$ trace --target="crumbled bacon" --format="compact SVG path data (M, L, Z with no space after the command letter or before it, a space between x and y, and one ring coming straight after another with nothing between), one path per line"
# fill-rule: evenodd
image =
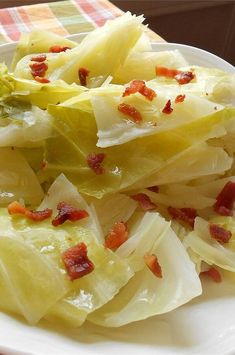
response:
M195 209L191 208L180 208L168 207L168 211L172 218L175 219L182 221L188 224L189 224L190 227L194 228L194 225L195 219L197 216L197 212Z
M170 114L173 110L173 108L171 106L171 100L168 100L165 105L163 109L162 108L162 112L166 114Z
M90 153L87 157L87 163L90 168L94 171L96 175L101 175L105 173L105 169L101 165L105 157L105 154L103 153Z
M39 76L35 76L34 78L37 82L42 83L50 83L50 80L46 78L43 78Z
M154 254L151 255L147 254L144 257L145 262L148 267L155 276L159 278L162 278L162 270L157 258L158 257Z
M150 101L151 101L156 97L156 93L153 89L149 88L145 85L139 92L144 96Z
M41 54L36 56L35 56L30 59L31 61L40 62L44 62L46 60L47 56L43 54Z
M235 182L230 181L226 183L222 190L219 194L216 199L216 203L214 205L214 211L221 215L228 216L232 216L233 214L233 206L235 199Z
M209 227L209 229L211 237L218 241L218 242L222 244L227 243L228 243L232 235L231 231L227 230L220 226L216 224L210 224Z
M44 62L34 62L29 65L31 69L31 74L35 77L43 77L45 74L48 68L48 65Z
M80 278L90 273L94 270L95 267L92 261L88 258L87 251L87 246L82 242L66 250L62 255L62 259L64 263L66 269L69 276L72 281Z
M159 187L155 185L155 186L148 187L147 189L150 191L157 193L159 192Z
M177 95L175 99L175 103L180 103L184 101L185 99L185 95L179 94L181 95Z
M179 71L174 77L177 82L181 85L187 84L188 83L192 80L194 79L195 75L191 72L188 71L186 72Z
M23 215L29 219L36 221L42 221L46 219L51 217L52 213L52 211L51 209L47 209L40 211L33 211L28 209L16 201L14 201L8 205L8 211L10 215L18 214Z
M105 246L110 249L115 249L117 248L125 242L128 238L128 234L129 234L126 223L122 222L115 222L109 234L106 236L105 241Z
M136 123L140 123L142 121L142 117L140 112L134 107L130 105L125 103L122 103L118 105L118 110L125 115L126 115L132 120Z
M163 76L171 78L173 78L180 72L176 69L170 69L165 67L157 66L155 69L156 75L159 76Z
M157 76L163 76L171 78L174 78L179 84L183 85L188 83L195 78L195 76L192 72L188 71L185 72L177 70L178 69L169 69L165 67L156 67L155 70Z
M156 96L156 95L155 91L150 88L147 87L144 81L140 80L133 80L130 84L128 88L127 86L122 96L124 97L135 93L138 92L144 96L149 100L152 101Z
M214 282L219 283L222 281L222 278L218 270L213 267L210 267L209 269L200 273L200 277L202 274L202 276L206 276L211 278Z
M130 197L138 202L140 207L144 210L146 211L148 210L152 210L156 208L157 206L150 200L149 196L143 193L141 193L134 195L130 196Z
M52 225L56 227L59 225L63 224L64 222L68 220L72 222L74 222L80 220L89 216L88 212L84 210L80 210L70 205L63 201L57 205L58 214L52 221Z
M86 86L87 84L87 78L89 74L89 70L85 68L79 68L78 73L79 78L80 82L80 83L82 86Z
M141 89L145 86L145 82L141 80L133 80L128 87L126 87L124 92L122 96L124 96L122 97L128 96L132 94L135 94L136 92L140 92Z
M57 53L64 52L67 50L69 50L72 48L68 46L53 45L55 46L53 46L49 48L49 52L53 53Z

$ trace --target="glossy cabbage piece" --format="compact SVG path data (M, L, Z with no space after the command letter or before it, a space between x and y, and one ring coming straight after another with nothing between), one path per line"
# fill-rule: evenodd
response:
M168 228L159 243L156 243L149 252L156 254L162 269L163 278L158 278L145 266L139 271L135 275L113 300L106 305L89 316L89 320L99 325L111 327L117 327L135 321L147 318L151 316L168 312L191 300L191 299L200 295L202 291L201 284L193 263L178 238L172 230Z
M184 241L185 246L193 250L196 254L200 256L202 260L209 264L213 264L218 266L226 270L230 271L235 272L235 262L234 241L235 225L234 221L234 217L214 217L208 222L201 218L196 218L195 225L195 230L187 235ZM218 224L222 227L232 232L232 237L228 243L222 244L217 241L211 237L209 230L209 222L210 222Z
M156 96L151 102L139 93L133 94L122 98L125 88L110 86L110 88L101 88L91 93L91 101L98 129L98 138L97 146L102 148L115 145L119 145L136 138L154 134L182 127L182 126L191 124L197 125L197 122L204 118L207 122L207 117L215 113L215 104L204 98L202 98L190 93L186 95L185 100L181 103L175 103L175 99L177 95L182 94L180 87L170 87L162 88L160 85L156 86L152 83L146 83L147 87L151 88L155 91ZM141 124L137 124L131 120L128 116L118 111L118 106L123 103L132 106L140 112L142 119ZM162 112L168 100L171 100L171 104L172 112L168 115ZM216 105L217 113L225 108L221 105Z
M0 304L0 308L8 311L22 315L30 324L35 324L47 313L49 308L65 295L68 289L64 277L56 266L52 264L49 260L36 249L23 241L21 237L13 238L1 236L0 241L0 281L1 287ZM1 214L1 226L5 224ZM8 231L10 237L11 231Z
M21 153L15 149L7 148L0 148L1 179L0 184L0 204L6 204L14 200L19 199L24 199L25 203L35 205L39 203L43 197L43 191L35 174Z
M156 75L155 70L156 66L163 66L169 68L177 68L187 66L188 64L186 60L178 50L168 51L159 51L157 52L148 50L140 52L133 49L132 53L128 57L123 65L119 69L115 74L113 80L114 83L123 84L135 79L144 80L150 80L155 79Z
M98 28L87 35L77 47L69 51L47 55L48 63L47 77L52 81L62 79L68 83L80 83L78 73L79 68L86 68L89 72L88 83L88 87L95 87L100 85L110 75L112 75L125 60L132 48L143 33L144 29L143 23L143 17L132 16L129 12L111 21L107 21L103 27ZM31 76L29 65L30 56L26 56L16 65L15 75L22 78L30 78Z
M43 316L52 321L56 320L74 326L80 325L85 319L87 314L100 307L113 298L115 294L119 292L119 289L125 285L133 275L133 272L129 265L128 261L122 259L109 250L105 248L102 244L98 244L92 232L87 229L83 228L79 221L75 223L69 222L65 222L62 227L53 227L50 220L37 223L27 220L21 216L16 216L12 217L8 215L6 209L1 209L0 216L0 223L5 226L0 240L6 240L9 248L11 247L12 251L6 253L6 257L11 259L11 264L6 264L4 270L8 273L8 267L13 267L15 272L14 276L19 284L17 287L31 287L32 280L37 273L41 273L41 280L35 277L35 281L39 282L38 289L32 287L32 299L39 297L40 301L40 289L54 297L54 293L50 290L50 283L54 288L57 296L53 303L51 302L41 317L32 321L36 322ZM80 242L84 242L87 246L89 259L94 263L95 267L93 272L77 280L71 281L67 275L61 256L64 251ZM15 259L18 252L20 253L18 259L23 269L25 260L25 267L28 274L23 274L22 278L17 279L17 266L15 269ZM58 277L62 280L66 291L62 294L63 289L60 283L60 293L55 285L56 279L53 282L50 268L55 269ZM8 310L17 312L18 310L15 305L5 303L3 307ZM37 258L45 260L43 265L49 269L44 271L38 265ZM32 306L31 311L40 312L40 307L36 307L35 302ZM23 245L23 251L18 250L17 244ZM2 247L0 254L4 253L5 247ZM45 294L45 303L42 307L46 307L47 301ZM27 285L27 275L29 278L29 284ZM5 260L3 254L1 260ZM22 253L26 250L27 254ZM23 281L23 275L26 280ZM6 291L4 295L8 292L8 288ZM34 304L36 309L33 310Z
M77 43L66 38L58 35L50 31L40 30L35 30L28 33L22 33L14 55L11 66L11 70L14 70L16 66L20 59L27 55L31 54L44 53L48 53L50 47L55 45L66 46L73 48L77 45Z
M20 102L28 102L41 108L42 109L46 109L49 104L58 104L63 102L73 97L78 95L86 90L85 88L79 85L73 84L69 85L62 80L58 80L52 83L43 84L36 81L32 77L29 79L15 78L17 77L12 76L13 88L11 95Z
M100 198L109 193L119 191L124 188L128 188L138 181L157 171L163 166L176 157L193 143L190 136L194 139L196 133L190 130L188 134L182 135L183 129L181 129L177 135L174 131L162 132L157 135L152 135L148 137L142 137L124 144L103 149L97 148L96 144L97 140L96 133L97 131L94 117L90 108L82 109L73 108L62 105L49 106L49 112L53 117L52 124L58 135L47 140L46 144L45 159L48 163L46 169L44 169L45 179L49 176L55 177L63 171L70 180L76 185L80 192ZM88 166L87 161L87 155L91 153L105 153L105 158L103 164L106 173L97 176Z

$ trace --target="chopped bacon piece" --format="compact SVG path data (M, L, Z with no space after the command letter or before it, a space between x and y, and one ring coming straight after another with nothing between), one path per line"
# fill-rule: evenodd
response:
M154 90L150 88L149 88L145 85L139 92L149 100L152 101L156 96L156 94Z
M177 80L177 82L181 85L187 84L188 83L192 80L194 79L195 75L191 72L190 71L184 72L179 71L177 75L174 76L175 80Z
M122 96L124 97L135 93L138 92L144 96L149 100L152 101L156 96L156 95L155 91L150 88L147 87L144 81L140 80L133 80L130 84L130 86L126 88Z
M178 83L182 85L188 83L193 79L195 78L195 76L192 72L188 71L185 72L174 69L169 69L165 67L156 67L155 70L157 76L163 76L171 78L174 78Z
M128 238L128 234L129 234L126 223L122 222L117 222L113 225L112 229L105 239L105 246L110 249L115 249L117 248L125 242Z
M39 76L35 76L34 78L37 82L42 83L50 83L50 80L46 78L43 78Z
M31 61L40 62L44 62L46 60L47 56L43 54L41 54L36 56L35 56L30 59Z
M214 211L221 215L228 216L232 216L233 214L233 206L235 199L235 182L230 181L226 183L222 190L219 194L216 199L216 203L214 205Z
M8 213L12 215L13 214L20 214L25 215L26 207L25 207L18 202L19 201L15 201L11 203L8 206Z
M42 221L51 217L52 215L52 209L47 209L40 211L36 211L26 210L25 215L28 218L35 221Z
M178 95L177 95L175 99L175 103L180 103L184 101L185 99L185 95L180 95L182 94Z
M164 67L157 66L155 69L156 75L159 76L163 76L173 78L180 72L176 69L171 69Z
M59 211L57 215L52 221L52 225L56 227L59 225L63 224L64 222L68 220L72 222L74 222L80 220L89 216L88 212L84 210L80 210L62 201L57 206L58 211Z
M209 227L209 229L211 237L218 241L218 242L222 244L227 243L228 243L232 235L231 231L227 230L220 226L216 224L210 224Z
M146 254L144 257L145 262L148 267L151 271L156 277L160 278L164 277L162 275L162 270L157 258L155 254L149 255L150 254Z
M210 277L214 282L219 283L222 281L222 278L218 270L213 267L210 267L209 269L200 273L200 275Z
M48 68L48 65L46 63L42 62L37 62L29 64L30 67L32 71L38 71L45 70L45 72Z
M16 201L14 201L8 205L8 210L9 214L13 215L14 214L18 214L23 215L29 219L36 221L42 221L46 219L51 217L52 213L52 211L51 209L47 209L40 211L32 211L28 209Z
M34 77L38 76L39 77L43 77L45 74L48 68L48 65L44 62L35 62L29 65L31 69L31 73Z
M78 73L79 78L80 82L80 83L82 86L86 86L87 84L87 78L89 74L89 70L85 68L79 68Z
M166 114L170 114L173 110L173 108L171 106L171 100L168 100L165 105L163 109L162 108L162 112Z
M137 92L141 92L139 91L142 90L145 85L145 82L141 80L133 80L127 88L126 86L126 88L122 96L124 96L122 97L128 96Z
M157 193L159 192L159 187L157 186L153 186L146 188L150 191Z
M125 115L126 115L132 119L135 123L140 123L142 121L142 117L140 112L134 107L130 105L125 103L122 103L118 105L118 110Z
M72 48L68 46L53 45L55 46L53 46L49 48L49 52L53 53L57 53L64 52L67 50L69 50Z
M63 261L68 274L71 280L75 280L84 276L90 273L94 270L95 267L92 261L88 258L87 251L87 246L82 242L66 250L62 255L62 259Z
M101 166L101 164L103 161L105 157L105 154L103 153L90 153L87 157L87 163L90 168L94 171L96 175L101 175L105 173L105 171L104 167Z
M143 193L141 193L134 195L130 196L130 197L138 202L140 207L145 211L155 209L157 207L156 204L153 203L147 195Z
M172 218L175 219L180 220L190 225L190 227L194 228L194 225L195 219L197 216L197 212L195 209L191 208L180 208L168 207L168 211Z

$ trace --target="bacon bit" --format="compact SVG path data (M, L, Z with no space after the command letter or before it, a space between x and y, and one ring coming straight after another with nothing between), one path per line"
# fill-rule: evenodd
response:
M150 191L157 193L159 192L159 187L157 186L153 186L146 188Z
M105 173L105 171L104 167L101 166L101 164L103 161L105 157L105 154L103 153L90 153L87 157L87 163L89 167L93 170L96 175L101 175Z
M170 114L173 110L173 108L171 106L171 100L168 100L166 104L165 105L165 106L162 111L162 112L166 114Z
M155 91L150 88L147 87L144 81L140 80L133 80L130 84L130 86L126 88L122 96L124 97L135 93L138 92L144 96L149 100L152 101L156 96L156 95Z
M87 77L89 74L89 70L85 68L79 68L78 73L79 78L80 82L80 83L82 86L86 86L87 84Z
M188 83L195 78L195 76L192 72L186 71L188 72L183 72L179 71L177 75L174 77L180 85L183 85Z
M90 273L94 270L95 267L92 261L88 258L87 253L87 246L82 242L66 250L62 255L62 259L64 263L66 269L69 276L72 281L80 278Z
M126 223L122 222L115 222L109 234L106 236L105 241L105 247L113 250L114 249L115 249L122 245L128 238L128 234L129 234Z
M32 211L28 209L16 201L14 201L8 205L8 213L11 215L18 214L23 215L29 219L36 221L42 221L46 219L51 217L52 213L52 211L51 209L47 209L40 211Z
M136 92L140 92L140 90L142 90L145 85L145 82L141 80L133 80L130 84L130 86L125 88L125 90L122 96L124 96L122 97L128 96L132 94L135 94Z
M214 211L221 215L226 216L233 216L233 206L235 199L235 182L230 181L226 183L222 190L219 194L216 199L216 203L214 205Z
M185 99L185 95L178 95L177 97L176 95L175 102L176 103L180 103L184 101Z
M35 76L34 78L37 82L42 83L50 83L50 80L46 78L43 78L39 76Z
M140 123L142 121L142 117L140 112L134 107L130 105L125 103L122 103L118 105L118 110L125 115L126 115L132 119L135 123Z
M53 53L57 53L64 52L67 50L69 50L72 48L68 46L53 45L55 46L53 46L49 48L49 52Z
M160 278L164 277L162 275L162 270L157 258L155 254L149 255L150 254L146 254L144 257L145 262L148 267L151 271L156 277Z
M48 65L46 63L42 62L37 62L29 64L30 67L32 71L39 71L44 70L45 72L48 68Z
M202 276L206 276L211 278L214 282L219 283L222 281L222 278L218 270L213 267L212 267L207 270L200 273L200 277L202 274Z
M155 70L157 76L163 76L171 78L174 78L181 85L189 83L191 80L195 78L195 76L192 72L188 71L185 72L174 69L169 69L165 67L156 67Z
M130 197L138 202L140 207L144 210L146 211L148 210L152 210L156 208L157 207L156 204L153 203L147 195L143 193L141 193L134 195L130 196Z
M47 56L43 54L40 55L36 56L35 56L30 59L31 61L40 62L44 62L47 58Z
M51 217L52 215L52 209L47 209L40 211L33 211L26 209L25 214L26 217L32 220L37 221L42 221Z
M156 96L156 94L154 90L150 88L149 89L146 85L138 92L144 96L150 101L152 101Z
M161 66L157 67L156 66L155 71L157 76L163 76L173 78L180 72L176 69L171 69L164 67L159 67Z
M228 243L232 235L231 231L227 230L216 224L210 224L209 227L210 234L212 238L213 238L217 241L222 244L227 243Z
M31 73L34 77L38 76L39 77L43 77L45 74L48 68L48 65L44 62L38 63L40 62L35 62L29 65L31 69Z
M19 201L15 201L11 203L8 206L8 213L11 215L16 214L20 214L25 215L26 207L25 207L18 202Z
M70 205L65 202L61 201L57 206L57 210L59 211L57 215L52 221L52 225L56 227L59 225L63 224L64 222L68 220L72 222L74 222L80 220L89 216L88 212L84 210L81 210L77 209Z
M190 227L194 228L194 225L195 219L197 216L197 212L195 209L191 208L180 208L168 207L168 212L171 216L173 219L177 219L182 221L190 225Z

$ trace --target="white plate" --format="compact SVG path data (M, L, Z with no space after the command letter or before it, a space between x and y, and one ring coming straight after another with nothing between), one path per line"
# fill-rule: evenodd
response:
M0 352L5 354L62 355L73 355L77 354L86 355L94 354L99 355L116 355L132 353L136 355L172 355L209 354L230 355L235 354L235 285L225 282L218 284L208 281L204 286L204 291L202 296L170 313L115 329L108 329L87 323L79 329L72 330L57 328L45 322L36 327L29 326L20 319L11 317L0 312ZM160 43L154 43L154 50L180 49L191 64L217 67L235 73L235 68L223 60L207 52L196 48L178 44ZM12 43L0 47L1 59L9 63L16 44ZM80 34L72 37L78 41L85 35Z

